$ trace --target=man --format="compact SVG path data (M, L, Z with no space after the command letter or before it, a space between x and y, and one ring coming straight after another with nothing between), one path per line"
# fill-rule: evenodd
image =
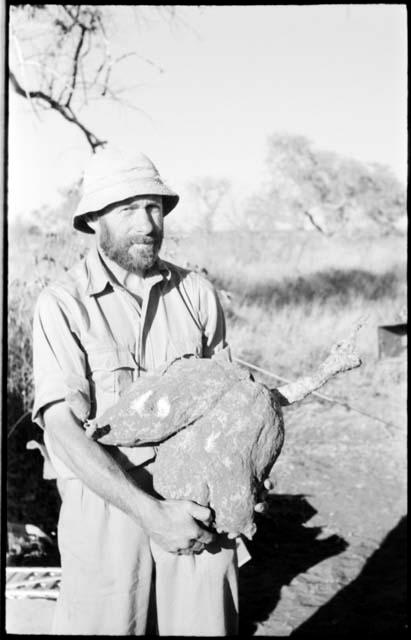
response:
M213 286L204 278L158 258L163 236L163 219L176 205L180 197L165 185L153 163L141 153L131 158L104 150L93 158L83 184L83 195L72 221L76 230L95 235L95 242L85 259L71 269L62 280L45 288L39 296L34 317L33 348L35 396L33 418L45 431L45 441L62 488L62 504L58 526L58 540L62 563L62 586L52 633L94 635L139 635L156 632L162 635L226 635L238 632L238 547L235 540L211 531L212 510L190 501L164 500L153 491L151 471L157 448L146 445L132 448L104 446L85 437L84 420L98 415L116 402L132 381L178 356L189 353L202 357L228 357L223 311Z

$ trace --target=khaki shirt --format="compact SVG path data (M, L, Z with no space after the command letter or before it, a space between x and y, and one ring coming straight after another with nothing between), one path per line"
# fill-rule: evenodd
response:
M35 396L32 419L44 430L43 409L51 403L66 400L81 422L99 415L116 402L132 381L179 356L193 354L202 357L211 357L220 352L229 358L225 335L225 323L223 311L214 287L202 276L161 260L144 280L144 289L141 307L134 295L130 293L108 267L94 245L83 260L66 273L63 279L46 287L39 296L34 313L33 338L33 357ZM155 457L155 448L146 446L130 448L106 446L107 450L126 468L141 464ZM58 475L62 477L74 477L73 473L55 456L45 433L45 442Z

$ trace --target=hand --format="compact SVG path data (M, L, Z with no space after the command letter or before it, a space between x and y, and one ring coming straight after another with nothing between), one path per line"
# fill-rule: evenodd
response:
M145 520L145 527L149 537L165 550L172 553L186 555L201 552L207 544L211 543L217 537L213 533L202 527L198 520L206 526L210 524L213 516L210 509L188 500L154 500L149 513Z
M263 487L260 491L258 497L259 501L255 504L254 511L257 513L263 514L266 513L269 507L268 503L266 500L270 490L274 489L274 485L271 480L267 478L268 479L264 480ZM239 533L228 533L228 538L231 539L238 537Z

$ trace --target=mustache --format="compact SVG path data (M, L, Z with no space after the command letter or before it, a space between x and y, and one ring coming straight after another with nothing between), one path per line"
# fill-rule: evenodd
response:
M153 234L146 235L142 235L138 234L137 235L133 235L129 240L130 245L133 244L141 244L150 245L158 243L161 240L162 234L153 233Z

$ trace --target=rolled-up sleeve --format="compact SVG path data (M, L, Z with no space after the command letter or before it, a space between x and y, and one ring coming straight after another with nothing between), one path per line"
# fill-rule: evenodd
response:
M199 296L199 316L201 324L203 328L203 357L212 357L218 354L222 357L225 355L230 360L230 354L229 347L226 340L226 325L224 312L216 290L212 284L205 278L198 276Z
M83 421L87 418L90 410L90 394L89 383L86 377L86 356L70 323L70 311L67 305L59 296L57 292L47 288L41 292L34 311L33 330L33 371L35 395L32 413L32 420L44 429L43 414L43 409L48 405L62 400L66 400L77 417Z

